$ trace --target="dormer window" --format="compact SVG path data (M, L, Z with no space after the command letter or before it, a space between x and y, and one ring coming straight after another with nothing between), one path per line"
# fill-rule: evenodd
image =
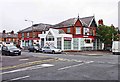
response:
M81 34L81 28L80 27L76 27L76 34Z

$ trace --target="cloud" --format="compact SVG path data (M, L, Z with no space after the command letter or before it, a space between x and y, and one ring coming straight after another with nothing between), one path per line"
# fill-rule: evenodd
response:
M3 0L0 4L0 10L2 14L1 15L2 19L0 19L1 24L0 26L2 26L2 30L5 29L9 31L14 29L16 33L19 29L20 30L29 26L31 26L31 24L32 23L23 21L26 19L34 21L34 23L44 23L55 24L61 22L70 18L77 17L77 16L79 12L80 17L84 17L88 16L95 15L96 21L96 23L99 19L103 19L106 25L110 25L113 24L116 26L118 26L118 0Z

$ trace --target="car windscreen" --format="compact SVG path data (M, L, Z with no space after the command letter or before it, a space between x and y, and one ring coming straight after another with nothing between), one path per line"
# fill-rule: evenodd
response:
M15 46L7 46L8 49L17 49L17 47Z
M52 49L58 49L54 46L49 47Z

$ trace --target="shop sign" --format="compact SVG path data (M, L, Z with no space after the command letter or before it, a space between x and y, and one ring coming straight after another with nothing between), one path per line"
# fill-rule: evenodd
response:
M39 40L39 38L24 38L24 40Z
M89 37L87 36L82 36L85 37Z
M64 40L68 40L71 41L73 39L70 37L64 37Z
M46 46L54 46L54 42L46 42Z

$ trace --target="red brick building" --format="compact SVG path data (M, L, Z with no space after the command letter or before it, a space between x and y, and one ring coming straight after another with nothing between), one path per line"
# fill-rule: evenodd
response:
M54 25L55 26L51 28L60 29L64 30L64 32L68 34L72 34L74 38L77 37L84 37L82 36L86 35L90 37L92 37L96 36L96 32L97 24L96 24L94 16L89 16L91 17L77 18L72 18L62 22L58 24ZM87 28L89 30L87 33Z
M77 50L78 48L78 50L82 48L83 49L98 49L99 42L97 41L96 36L97 25L95 19L95 18L96 17L92 16L81 18L79 18L79 16L76 18L71 18L60 23L54 25L39 23L41 24L36 24L32 26L22 30L18 32L18 35L19 43L21 46L22 47L31 45L35 43L39 43L39 39L38 34L43 34L41 33L49 30L49 28L60 29L61 29L67 34L72 34L73 38L73 42L74 44L77 40L77 42L79 45L76 44L74 47L76 47Z
M0 41L3 42L10 42L15 44L15 46L18 42L18 35L13 32L15 31L7 32L6 34L5 30L1 33L0 34Z
M18 33L19 45L22 47L27 47L31 45L33 45L37 43L39 43L39 39L38 34L40 34L44 31L48 30L51 25L47 24L39 23L41 24L35 24L32 26L19 31Z
M80 43L84 46L79 45L79 46L78 45L74 46L78 48L75 49L80 50L82 47L82 49L91 49L89 50L95 49L99 49L97 48L99 44L98 43L96 36L97 25L95 19L95 18L96 17L92 16L81 18L80 19L78 15L78 18L71 18L67 20L53 26L52 28L59 29L65 30L63 31L68 34L72 34L73 36L73 43L77 41L77 43ZM89 44L86 44L86 40L87 42ZM78 47L81 46L81 48L80 47Z

